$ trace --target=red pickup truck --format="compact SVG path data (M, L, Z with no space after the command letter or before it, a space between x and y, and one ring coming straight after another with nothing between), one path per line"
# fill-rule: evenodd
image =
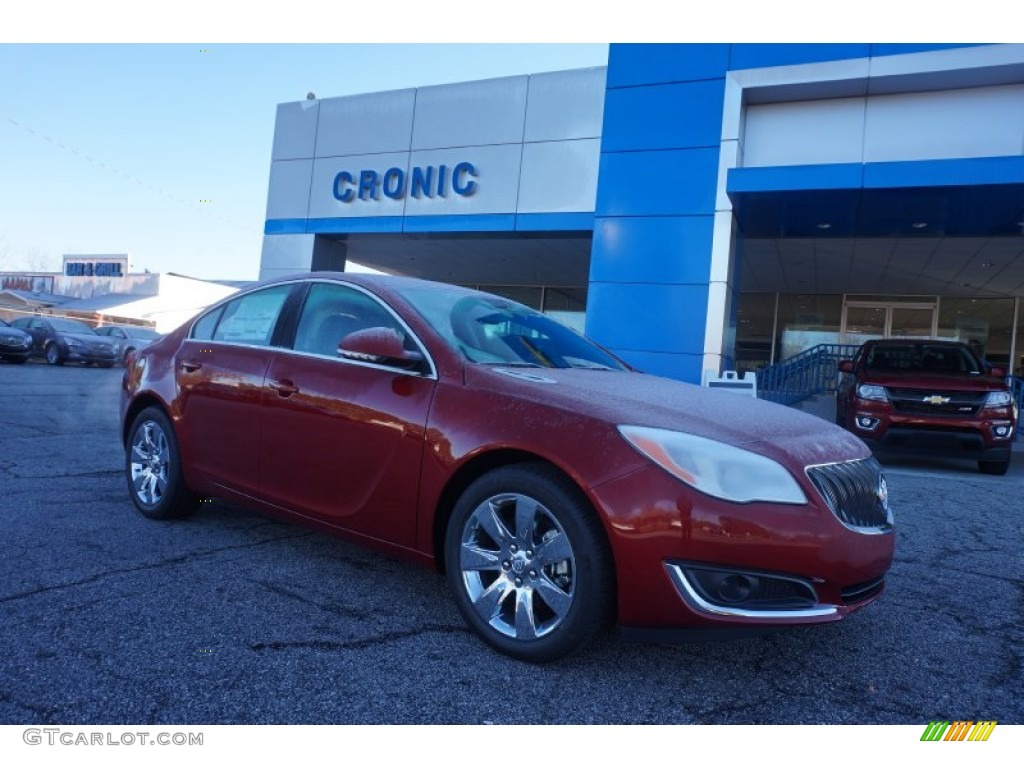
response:
M842 375L836 402L836 423L852 432L872 447L924 455L939 455L977 459L980 472L1003 476L1009 468L1012 442L1018 419L1017 406L1005 381L1005 370L985 365L964 343L907 339L886 339L865 342L853 360L844 360L838 365Z

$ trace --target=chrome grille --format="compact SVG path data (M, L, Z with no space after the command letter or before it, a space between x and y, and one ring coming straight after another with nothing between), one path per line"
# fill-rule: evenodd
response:
M984 403L988 393L948 391L912 390L889 388L888 394L894 409L899 413L950 416L967 416L976 414Z
M880 465L874 458L855 461L808 467L806 473L830 509L841 522L854 529L880 532L892 529L892 515L888 505L886 488Z

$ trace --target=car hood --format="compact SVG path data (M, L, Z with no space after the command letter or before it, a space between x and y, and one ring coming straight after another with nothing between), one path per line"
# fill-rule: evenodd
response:
M972 392L987 392L1008 389L1001 380L983 376L947 375L936 374L894 375L883 372L874 373L869 371L861 378L861 383L873 384L895 389L934 390Z
M701 387L646 374L586 369L557 369L467 365L466 385L480 387L617 425L645 426L685 432L779 458L784 454L802 466L868 457L871 453L858 438L819 417L746 395Z
M93 334L63 332L58 334L66 339L73 339L81 342L89 346L95 346L101 344L110 346L114 346L114 339L106 338Z
M32 335L18 328L4 326L0 326L0 337L6 336L26 340L30 340Z

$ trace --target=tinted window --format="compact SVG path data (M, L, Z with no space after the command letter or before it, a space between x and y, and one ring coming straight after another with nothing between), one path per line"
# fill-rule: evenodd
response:
M61 318L53 318L50 322L53 328L57 331L70 333L74 333L95 335L92 328L78 321Z
M272 287L239 297L225 305L221 319L217 326L212 340L243 344L262 345L269 344L278 317L286 299L292 288L291 284Z
M338 358L338 345L342 338L351 333L369 328L382 327L395 330L408 350L417 348L406 330L379 302L362 292L346 286L326 283L316 283L311 286L300 317L293 346L295 350Z
M625 370L617 360L583 337L548 317L520 304L486 294L442 288L408 288L400 292L445 339L467 359L473 362L512 365L526 365L554 368L587 368Z
M955 374L976 375L981 373L981 365L967 347L930 344L924 343L889 344L872 346L866 353L866 368L877 371L899 371L917 373Z
M216 326L224 308L222 306L208 313L199 319L194 325L191 333L190 338L200 340L211 340Z

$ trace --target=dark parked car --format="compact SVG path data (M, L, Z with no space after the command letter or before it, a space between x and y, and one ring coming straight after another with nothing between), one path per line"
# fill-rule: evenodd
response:
M880 595L893 554L893 522L881 469L862 442L831 424L781 406L633 372L612 355L544 315L490 294L407 278L317 273L264 283L222 302L138 353L125 369L121 416L128 492L141 514L161 520L191 514L199 496L215 496L321 528L444 571L465 621L496 649L529 662L555 659L577 649L613 622L663 638L694 629L751 631L836 621Z
M30 356L32 345L32 336L18 328L12 326L0 318L0 359L14 363L25 363Z
M82 322L65 318L39 316L20 318L14 321L13 325L24 330L31 335L33 341L32 354L43 357L50 365L62 365L66 362L80 362L86 365L96 364L102 367L112 367L120 358L120 350L116 341L98 336L91 328Z
M1005 372L1002 368L986 366L964 343L903 339L867 341L859 350L854 360L840 362L840 371L844 374L838 390L836 422L865 441L869 446L925 455L941 455L977 459L980 472L1003 476L1009 468L1012 441L1018 418L1017 406L1004 380Z
M96 328L95 332L99 335L109 337L117 340L121 347L122 360L127 362L129 355L135 351L145 347L162 336L153 329L139 326L121 325L109 325Z

